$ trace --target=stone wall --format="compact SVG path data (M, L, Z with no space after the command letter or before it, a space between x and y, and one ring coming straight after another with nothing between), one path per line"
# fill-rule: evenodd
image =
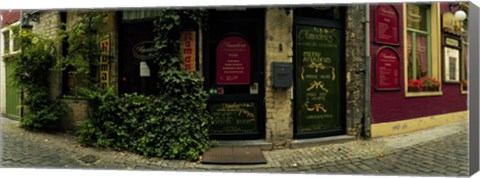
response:
M63 102L65 102L72 112L68 113L67 117L61 119L61 125L64 130L69 131L74 131L78 129L80 123L88 118L88 101L86 100L72 99L62 99Z
M32 32L40 34L47 38L54 39L58 36L59 28L61 24L60 13L59 11L47 11L40 13L40 17L38 22L29 21L33 27ZM61 79L61 72L47 71L49 75L50 90L52 98L58 98L61 94L62 90ZM58 51L58 55L61 55L61 48L60 43L57 47Z
M265 88L266 120L266 141L272 143L273 147L280 147L284 146L288 147L293 138L293 107L292 102L293 96L293 87L286 89L280 89L272 88L271 71L271 63L275 61L286 62L292 62L293 54L293 41L292 37L293 17L292 11L290 9L288 15L286 10L277 8L269 8L266 12L266 50L265 77L266 84Z
M117 88L118 74L117 67L118 69L118 39L116 25L116 16L115 12L105 12L102 24L101 35L109 35L110 39L110 55L112 55L110 62L110 69L109 82L111 86ZM66 118L62 118L61 122L64 130L75 130L79 121L85 120L88 116L88 102L84 100L72 99L62 99L71 109L71 111ZM47 11L40 14L40 19L38 23L33 22L33 32L43 34L44 36L52 39L58 36L59 26L61 23L59 11ZM61 72L54 72L50 71L51 95L54 98L58 98L62 96L62 77ZM69 11L67 14L67 24L73 23L77 17L77 11ZM63 46L58 46L59 52L60 52Z
M365 23L365 5L347 5L346 16L345 38L346 68L346 117L347 135L360 136L362 129L362 123L364 115L365 89L365 77L366 73L365 58Z

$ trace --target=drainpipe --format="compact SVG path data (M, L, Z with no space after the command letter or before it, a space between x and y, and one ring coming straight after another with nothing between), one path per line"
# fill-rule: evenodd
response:
M371 108L370 104L371 96L370 89L371 91L371 66L370 45L370 4L367 3L365 6L365 27L365 92L364 107L363 128L363 136L366 140L371 138L370 121L371 117Z

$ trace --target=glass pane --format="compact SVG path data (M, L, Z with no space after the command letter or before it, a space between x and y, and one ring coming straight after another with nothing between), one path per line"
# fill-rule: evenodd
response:
M412 32L408 32L407 35L407 50L408 58L407 56L408 62L408 80L413 79L413 59L412 42Z
M416 49L417 69L417 78L424 77L428 76L428 69L429 71L428 62L428 54L429 50L427 44L428 46L428 40L427 36L418 34L416 34Z
M408 28L412 28L424 31L427 31L427 8L425 7L413 4L408 4L407 7L407 26Z
M12 30L13 34L13 51L18 51L20 49L19 40L19 30L17 27L13 32Z
M9 46L10 42L9 44L10 40L10 35L9 31L5 31L4 33L3 31L4 42L3 40L4 47L3 52L4 54L8 54L9 53L10 45Z

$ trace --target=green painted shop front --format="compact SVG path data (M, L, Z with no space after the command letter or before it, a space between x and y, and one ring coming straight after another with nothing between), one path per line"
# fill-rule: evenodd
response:
M295 72L294 103L294 113L295 118L294 127L294 138L308 138L345 134L345 81L344 68L345 64L344 39L344 8L334 7L328 8L309 8L299 9L295 11L294 25L294 67Z

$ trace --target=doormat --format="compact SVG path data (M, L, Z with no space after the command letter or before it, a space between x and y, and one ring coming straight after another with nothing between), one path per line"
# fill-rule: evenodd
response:
M258 147L245 147L231 146L229 147L213 147L208 150L203 154L201 163L206 164L266 164L267 162L260 148Z

